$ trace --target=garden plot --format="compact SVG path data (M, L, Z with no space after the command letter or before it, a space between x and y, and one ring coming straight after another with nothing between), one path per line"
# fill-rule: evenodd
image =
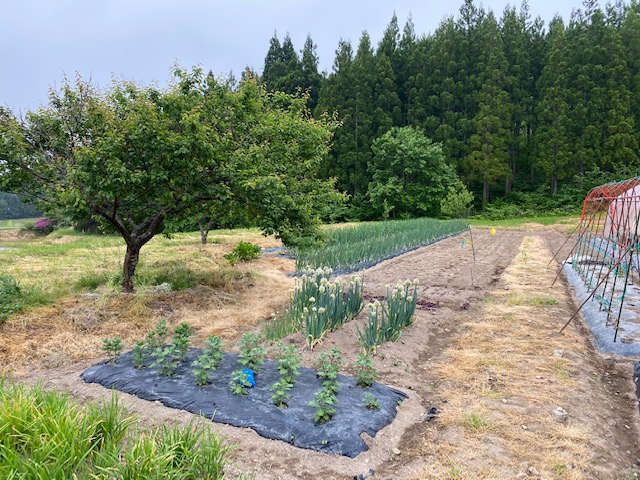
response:
M363 273L365 298L381 298L399 278L419 278L419 305L437 305L415 311L416 322L404 330L397 341L383 344L373 358L380 382L409 394L399 405L394 420L372 437L365 433L361 436L369 448L354 458L298 448L288 443L265 438L250 429L202 420L235 447L229 479L242 474L263 480L299 480L365 478L423 479L428 478L514 478L521 473L531 478L622 478L640 456L637 402L630 377L631 365L595 355L579 326L556 334L578 305L570 300L564 282L548 289L557 269L544 267L567 236L547 227L528 225L519 231L500 229L492 236L489 229L473 229L475 263L469 243L462 244L462 237L453 237L381 263ZM7 345L21 345L26 357L21 382L67 391L79 402L108 400L112 393L101 385L82 382L80 374L97 362L101 338L116 334L129 346L162 315L172 328L185 320L194 326L194 343L199 344L207 335L216 334L230 344L246 331L258 332L270 313L251 313L261 305L281 305L287 302L294 262L272 257L260 259L258 270L265 271L277 262L278 272L264 281L250 279L255 285L239 301L225 307L196 304L172 293L162 295L162 311L149 303L153 316L142 325L120 312L82 332L64 317L65 309L47 310L46 323L37 318L9 320L0 332L0 356ZM365 323L366 312L328 335L310 351L302 334L290 334L282 340L302 353L302 366L312 369L319 354L338 348L344 355L343 374L355 375L351 368L359 353L357 326ZM121 392L121 403L149 429L159 425L188 425L195 415ZM79 352L86 343L84 356L67 357L64 364L53 369L47 350ZM567 424L556 423L550 412L559 405L569 412ZM539 248L537 241L520 250L524 237L539 238L549 251ZM550 294L559 300L555 305L535 303ZM544 455L544 451L569 458L562 464ZM517 279L508 267L517 264ZM555 349L563 349L563 358L554 354ZM86 309L90 307L89 300L80 299ZM276 291L276 283L289 281Z
M226 353L219 367L212 373L211 385L196 387L190 366L200 353L200 349L192 349L172 377L163 376L155 369L135 369L131 361L131 352L122 355L116 364L103 362L91 367L81 374L86 383L98 383L107 388L119 390L149 401L158 401L168 407L180 409L209 418L216 422L252 429L265 438L281 440L297 447L353 457L369 449L360 436L363 431L372 437L395 418L397 405L407 397L404 393L377 383L368 388L358 388L354 378L343 375L338 375L338 382L342 385L338 388L336 413L329 422L314 425L314 409L308 405L322 385L322 381L316 377L316 369L302 368L292 391L287 408L278 408L272 403L270 387L279 380L280 376L275 362L267 360L255 377L256 386L248 389L247 395L233 395L228 386L229 382L239 365L237 355ZM379 409L371 410L362 402L366 393L374 394L380 405Z

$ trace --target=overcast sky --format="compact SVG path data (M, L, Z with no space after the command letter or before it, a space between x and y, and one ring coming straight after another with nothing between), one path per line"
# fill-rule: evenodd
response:
M108 86L114 76L145 83L153 81L166 85L171 66L176 62L185 67L198 65L217 74L226 74L231 70L238 75L247 65L261 72L270 39L276 30L281 40L288 31L297 50L301 50L307 34L311 34L320 59L320 69L330 72L338 42L341 38L351 40L355 50L362 31L367 30L376 46L395 9L401 29L411 12L417 34L432 33L444 17L457 16L462 0L336 1L332 0L14 0L2 0L0 7L0 102L17 112L35 108L46 103L49 86L59 86L64 76L73 77L77 72L103 87ZM532 17L540 16L547 24L556 13L568 20L573 9L581 7L580 0L528 0ZM499 18L506 5L514 3L507 0L484 0L482 4ZM520 0L514 4L519 8Z

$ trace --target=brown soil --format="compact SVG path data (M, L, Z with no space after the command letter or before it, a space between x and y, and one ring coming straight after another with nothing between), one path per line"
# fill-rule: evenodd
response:
M237 445L232 473L252 471L257 479L345 479L357 477L387 479L458 478L565 478L569 479L636 478L640 428L630 360L598 354L591 345L588 332L579 322L559 336L558 331L576 308L569 289L562 281L550 288L559 263L547 264L566 237L566 231L529 225L529 230L500 230L493 236L487 229L473 229L473 251L468 236L451 238L380 264L364 272L365 294L370 298L385 295L385 285L418 277L420 306L415 323L404 331L399 341L381 346L374 360L381 382L404 390L410 397L400 405L396 419L373 438L365 438L371 449L352 459L299 449L282 442L264 439L250 430L215 424L213 429ZM49 324L41 318L8 322L0 331L0 365L11 365L24 383L43 382L46 387L69 390L78 401L107 399L112 393L100 386L83 384L78 375L97 360L95 351L83 346L89 336L94 343L104 332L102 323L123 330L122 321L107 314L99 299L77 299L76 314L63 314L74 307L66 304L49 310ZM214 332L231 340L257 324L284 303L292 280L284 275L294 266L274 256L260 259L260 276L241 282L242 288L229 290L217 304L211 291L192 304L178 295L159 295L143 304L148 311L138 326L132 326L132 339L163 314L173 323L185 320L194 323L200 338ZM285 339L301 348L305 366L312 366L317 354L335 346L341 350L348 365L357 357L356 323L365 321L363 316L331 334L312 352L304 350L301 334ZM123 403L146 424L187 423L193 415L122 394ZM46 329L39 324L69 332L59 339L60 349L66 351L57 368L43 368L44 353L34 344ZM551 412L560 406L569 414L565 422L557 422ZM439 415L425 422L430 407L436 407ZM24 346L30 354L14 358ZM75 344L83 355L73 355ZM68 324L82 325L68 331Z

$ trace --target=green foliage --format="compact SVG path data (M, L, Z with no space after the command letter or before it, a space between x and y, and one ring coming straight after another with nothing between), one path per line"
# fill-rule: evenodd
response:
M290 391L294 384L290 382L283 376L279 381L273 384L270 388L273 392L271 397L274 404L278 407L282 408L286 408L290 399Z
M174 335L172 340L172 344L179 358L183 360L190 347L189 337L192 335L193 331L192 327L186 322L182 322L181 324L177 326L174 330Z
M0 109L0 189L30 195L48 213L58 213L74 221L84 221L90 217L99 222L102 229L119 233L127 246L122 271L123 291L132 292L141 249L158 233L170 233L174 224L185 215L192 215L201 208L211 213L225 205L241 206L242 214L269 234L275 234L287 244L296 244L299 238L312 237L318 232L319 208L343 201L343 196L335 192L332 180L319 180L316 176L337 122L327 116L311 120L306 109L306 98L277 93L268 94L256 80L248 77L237 87L204 74L199 68L190 72L174 69L175 80L166 90L138 86L132 82L118 81L108 92L101 92L78 77L75 83L65 82L60 90L52 90L49 105L18 118L7 109Z
M299 369L302 363L300 355L296 353L296 349L294 345L284 346L280 341L278 344L278 351L276 354L277 365L279 373L284 381L293 385L297 376L299 375Z
M118 337L110 338L112 339L107 338L103 339L103 345L102 350L108 355L108 359L109 363L117 363L117 360L121 354L123 347L122 340Z
M216 335L211 335L206 339L204 343L206 347L203 351L203 354L208 356L212 361L215 368L218 367L223 358L223 354L220 349L224 346L224 342Z
M393 289L388 285L384 303L377 301L369 305L368 318L364 331L357 327L360 345L365 352L375 351L377 346L387 341L397 341L401 334L402 330L413 322L413 317L417 303L417 290L418 282L416 278L413 283L408 280L403 283L398 283Z
M175 344L171 344L163 347L162 346L156 347L153 354L154 356L154 361L149 365L153 368L158 367L161 374L165 376L174 376L176 372L177 367L181 360L182 356Z
M238 357L240 363L247 368L251 369L254 373L254 375L258 373L259 368L264 362L264 356L268 353L261 344L264 339L261 334L255 333L245 333L239 342L240 353Z
M165 318L160 318L157 323L155 329L149 332L147 336L146 343L148 349L152 350L158 347L161 347L165 345L167 340L168 334L168 330Z
M379 410L380 408L380 403L376 396L372 393L370 392L366 392L363 397L363 403L368 409L373 410Z
M374 366L370 356L366 353L360 352L357 360L354 365L356 370L356 382L357 386L364 388L372 386L375 380L379 375Z
M327 389L323 388L315 394L315 399L309 402L309 406L315 407L314 418L314 423L325 423L332 418L336 411L335 406L337 403L337 398L335 393Z
M0 325L13 314L19 312L23 306L23 294L21 288L12 276L4 274L0 274Z
M181 478L223 479L231 448L223 443L216 434L212 434L207 426L191 423L185 427L176 426L150 430L131 429L135 420L127 415L115 394L105 403L80 405L70 400L67 394L45 391L40 385L28 388L0 378L0 424L8 428L0 428L0 478L101 478L106 475L110 478Z
M216 370L223 358L223 354L220 350L224 344L220 338L212 334L205 342L206 346L202 353L192 364L193 370L192 370L196 384L199 386L204 386L210 382L210 374Z
M458 233L467 228L468 223L460 220L450 220L446 221L427 218L378 222L365 222L352 226L328 229L327 234L328 239L325 245L319 248L293 250L297 260L297 267L298 271L328 266L335 270L344 271L359 270L373 265L379 262L420 246L426 245L450 235Z
M240 262L246 262L258 258L261 254L261 246L247 242L242 241L229 253L224 255L224 258L228 260L232 266Z
M323 336L329 331L333 331L359 314L362 308L362 280L356 276L349 282L338 277L332 282L323 277L318 284L309 285L315 296L308 297L309 306L303 308L304 318L304 328L307 344L311 349L322 340ZM305 274L309 279L317 275L312 270Z
M33 205L25 202L25 198L22 196L4 192L0 192L0 220L11 219L17 220L18 219L32 218L41 216L41 213Z
M318 367L317 376L319 378L323 381L323 389L332 392L336 394L340 385L337 379L340 369L343 364L341 353L338 349L332 348L327 352L320 354L317 360Z
M251 386L251 384L248 380L247 374L241 370L237 370L232 373L232 379L229 384L229 387L233 394L238 395L247 395L248 393L247 388Z
M454 169L446 163L441 145L435 144L421 132L411 127L393 128L372 143L373 160L369 168L373 180L368 189L368 193L372 206L378 210L383 218L437 217L440 212L440 201L445 195L449 187L455 185L459 181Z
M145 362L147 355L147 350L146 345L144 341L137 341L132 351L132 363L135 369L145 368Z
M449 218L460 218L467 217L470 212L470 208L474 199L473 195L459 180L455 185L447 187L447 195L440 202L440 211L443 216Z

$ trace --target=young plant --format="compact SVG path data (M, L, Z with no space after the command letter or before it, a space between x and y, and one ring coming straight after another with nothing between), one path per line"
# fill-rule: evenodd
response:
M314 418L314 423L325 423L330 420L336 412L335 405L337 402L336 394L324 388L315 393L315 400L310 401L309 406L315 407Z
M163 347L166 343L168 335L168 330L166 322L162 317L157 323L155 329L149 332L147 338L147 345L150 350L153 350L158 347Z
M247 388L251 386L251 384L248 380L247 374L241 370L237 370L232 373L232 379L229 384L229 386L233 394L238 395L247 395L248 393Z
M194 376L196 385L203 386L210 383L210 374L216 369L217 365L215 365L214 360L209 356L205 354L202 354L192 363L193 369L192 371Z
M240 243L234 248L232 252L224 255L224 258L228 260L232 266L241 261L249 261L258 258L261 254L261 247L257 245L253 244L249 242L240 241Z
M210 335L204 342L206 346L203 351L203 355L205 355L211 359L212 369L215 370L219 365L223 358L223 354L220 349L224 346L224 342L218 337L214 335Z
M293 383L291 383L284 377L282 377L281 380L273 384L270 389L273 391L272 398L273 402L277 407L284 408L288 408L288 402L290 398L290 391L293 386Z
M159 367L160 373L166 376L174 376L181 357L179 351L176 346L174 344L163 347L157 347L154 354L155 358L153 363L151 365L152 368Z
M189 349L189 338L192 334L193 330L189 324L183 321L179 326L175 328L174 333L173 341L172 342L177 352L180 359L184 359L185 356Z
M341 352L337 348L333 348L328 352L323 353L319 356L317 362L319 366L317 377L323 380L323 388L336 394L340 384L337 380L338 373L343 363L341 356Z
M144 341L137 341L132 351L132 362L133 366L137 369L144 368L145 364L145 361L147 354Z
M107 338L103 339L103 345L102 350L106 352L108 356L108 363L117 363L117 360L121 353L123 346L121 339L118 337L110 339Z
M357 386L364 388L371 387L376 379L380 376L373 365L373 363L369 355L361 352L358 356L358 358L354 365L357 373L356 382Z
M285 346L280 342L278 345L279 350L276 355L278 370L283 380L292 385L295 383L295 379L299 374L299 369L302 363L300 355L296 353L296 349L294 345Z
M380 405L379 401L375 395L370 392L366 392L364 395L363 399L363 403L368 409L373 410L378 410L380 409Z
M264 356L268 353L261 344L263 340L262 334L254 333L247 333L242 336L239 345L241 352L239 355L239 362L244 366L252 370L256 375L258 372L259 366L264 363Z

